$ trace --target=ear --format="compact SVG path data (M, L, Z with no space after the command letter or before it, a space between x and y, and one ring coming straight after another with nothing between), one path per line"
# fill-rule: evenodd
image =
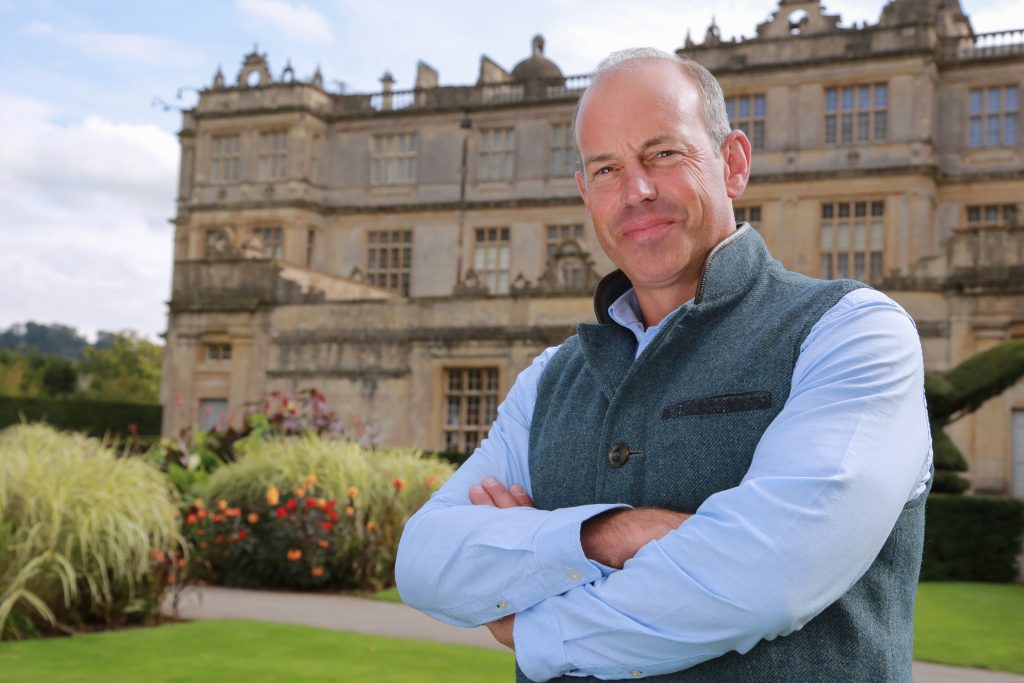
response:
M589 214L589 198L582 172L576 171L575 176L577 187L586 209Z
M735 199L741 196L748 184L751 166L751 145L745 134L739 130L733 130L727 137L721 148L727 193L730 199Z

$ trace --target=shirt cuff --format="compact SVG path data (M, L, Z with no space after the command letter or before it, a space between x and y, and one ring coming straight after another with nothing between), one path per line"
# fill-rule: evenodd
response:
M513 634L517 664L527 678L537 683L546 681L569 672L572 667L567 658L561 627L556 614L549 601L544 601L516 615L514 623Z
M544 577L545 598L564 593L578 586L596 581L607 574L607 568L600 564L587 558L583 550L580 538L582 523L609 510L629 508L631 506L620 504L592 504L558 509L551 512L548 520L539 528L533 544L538 574ZM531 605L520 605L525 608Z

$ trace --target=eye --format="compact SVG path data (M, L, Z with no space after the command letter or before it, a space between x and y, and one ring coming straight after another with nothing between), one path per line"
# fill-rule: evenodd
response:
M654 153L653 158L658 159L667 159L675 156L679 153L674 150L660 150Z
M607 174L612 171L612 166L604 166L595 170L593 174L595 176Z

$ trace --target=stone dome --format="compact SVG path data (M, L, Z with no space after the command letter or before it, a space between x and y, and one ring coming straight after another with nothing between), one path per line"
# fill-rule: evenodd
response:
M540 79L558 79L563 77L561 70L555 63L545 57L543 53L544 47L544 38L540 35L536 35L532 41L532 53L530 57L518 63L512 70L512 76L514 80L521 81Z

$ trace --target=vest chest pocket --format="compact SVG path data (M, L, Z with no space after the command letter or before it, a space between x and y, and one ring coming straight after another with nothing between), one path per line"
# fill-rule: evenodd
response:
M652 422L647 436L645 469L644 504L692 513L712 494L738 485L749 468L754 451L763 433L777 413L769 390L699 397L665 405L660 414L660 419Z

